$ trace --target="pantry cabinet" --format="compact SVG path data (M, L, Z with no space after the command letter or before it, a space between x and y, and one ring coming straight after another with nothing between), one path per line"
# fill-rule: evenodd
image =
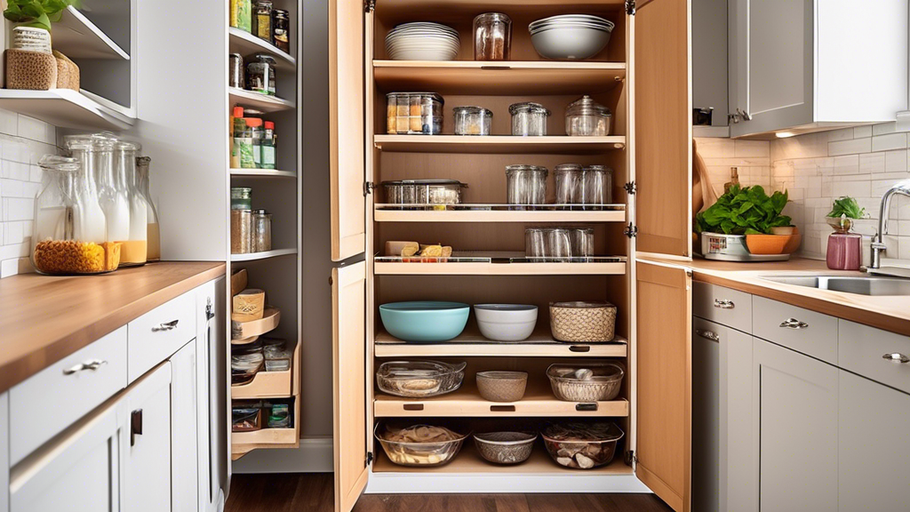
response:
M332 272L335 483L336 511L351 510L362 492L636 492L652 490L677 511L690 511L691 379L691 276L684 271L635 261L639 252L688 257L691 253L691 123L688 2L594 0L569 8L555 0L382 0L361 2L329 1L329 74L332 259L341 264ZM427 415L462 424L465 430L539 424L542 418L596 417L617 423L625 434L613 463L588 471L567 470L553 462L540 445L524 465L495 467L481 461L469 440L455 460L439 468L408 468L392 464L372 434L378 424ZM453 342L415 345L401 342L385 331L377 313L379 304L410 300L443 300L469 303L521 303L539 306L538 327L526 342L503 344L483 339L473 319ZM609 254L612 263L421 263L376 261L387 241L404 240L439 243L477 254L524 251L525 226L586 224L594 228L596 254ZM552 168L561 163L602 164L614 169L613 204L601 209L516 209L506 207L505 166L518 161ZM431 90L445 97L444 133L452 133L451 108L478 104L493 111L492 136L387 135L386 93ZM543 61L534 50L525 27L537 18L578 11L607 18L616 24L608 47L588 62ZM374 368L394 357L468 362L463 388L439 400L402 400L374 390ZM551 362L613 360L628 368L619 398L594 404L566 404L553 398L543 372ZM615 341L607 344L559 344L550 333L548 303L560 300L608 300L618 307ZM393 26L414 20L445 23L460 33L459 60L434 62L388 60L384 39ZM385 200L382 181L426 178L457 179L470 185L459 208L404 209ZM471 22L476 14L490 11L504 12L513 19L512 60L492 63L473 61ZM476 371L507 368L529 372L528 393L534 408L486 402L472 385ZM587 94L613 111L613 131L606 137L563 136L565 106ZM511 137L508 106L525 100L540 103L552 111L545 137Z

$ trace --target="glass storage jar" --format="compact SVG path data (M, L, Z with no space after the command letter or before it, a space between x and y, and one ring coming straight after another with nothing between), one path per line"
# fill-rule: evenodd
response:
M431 205L462 204L463 189L469 186L457 180L435 179L409 180L387 181L381 183L385 191L387 204L410 204Z
M272 43L280 50L286 53L290 53L290 19L288 10L275 9L272 13L273 18L272 23Z
M130 239L130 207L129 192L125 176L115 167L115 146L120 142L106 134L97 134L92 137L92 166L96 183L99 203L105 217L106 240L121 243L121 265L124 265L123 254L123 244Z
M474 58L478 61L495 61L510 60L512 22L507 14L491 12L476 16L473 23L474 37Z
M408 93L395 92L387 94L387 134L422 134L433 135L442 133L444 116L443 112L444 100L439 94L430 92L422 92Z
M139 189L139 183L136 165L136 156L141 149L141 144L125 141L118 141L114 147L114 172L117 181L125 185L129 206L129 230L127 239L114 241L121 242L121 266L136 266L147 263L148 243L147 235L148 229L148 204L144 196Z
M526 258L543 258L547 256L547 230L542 228L526 228L525 233L525 244L526 242L525 254Z
M261 39L270 42L272 41L272 0L258 0L255 4L254 12L252 18L252 33Z
M613 188L613 169L600 165L589 165L584 167L584 192L583 201L585 205L603 206L602 205L612 204L613 200L612 194Z
M231 210L252 210L251 195L251 188L245 187L231 187Z
M519 164L506 166L507 186L507 203L513 205L538 205L546 203L546 182L548 171L545 167L530 165Z
M74 135L64 137L65 145L72 155L80 164L80 169L77 174L75 190L76 204L73 221L74 238L81 241L99 244L108 241L105 214L100 204L96 178L98 168L111 165L112 153L107 135Z
M271 220L272 215L265 210L253 210L251 219L252 225L251 234L252 238L250 252L264 252L272 250L272 243Z
M609 136L611 131L612 113L608 108L596 102L589 96L586 95L569 105L566 111L566 132L568 136Z
M453 109L454 116L455 132L456 135L490 135L491 131L492 115L492 111L482 107L476 106L461 106Z
M569 228L572 247L572 257L590 257L594 256L594 232L593 228Z
M147 220L147 262L154 262L160 261L161 248L160 247L160 232L159 217L156 205L152 198L150 190L150 175L149 177L151 157L146 156L141 156L136 158L136 163L138 186L138 190L145 200L148 207L146 218Z
M257 54L253 56L253 62L248 63L247 68L247 77L246 84L248 89L254 92L273 96L276 95L276 60L272 56L265 54Z
M554 175L556 194L556 204L561 205L565 205L582 204L584 196L584 178L583 169L580 164L569 163L557 165L554 170Z
M512 104L509 108L511 116L511 133L515 136L543 136L547 135L547 119L552 113L542 105L538 103L530 102Z
M251 235L252 225L252 210L232 209L230 213L231 229L231 254L245 254L251 252L251 245L252 239Z

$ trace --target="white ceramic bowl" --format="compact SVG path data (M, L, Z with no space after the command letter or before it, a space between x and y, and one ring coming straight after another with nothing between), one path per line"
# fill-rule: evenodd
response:
M533 30L544 25L557 24L567 22L586 22L606 26L612 29L615 24L607 19L598 16L578 14L570 14L566 15L560 15L539 19L529 24L529 29Z
M514 304L479 304L474 306L475 316L482 335L490 340L499 341L521 341L527 339L533 332L537 322L538 312L538 306Z
M541 30L531 35L531 41L536 51L544 58L560 60L581 60L591 58L604 49L610 40L611 32L592 28L580 27L558 27Z

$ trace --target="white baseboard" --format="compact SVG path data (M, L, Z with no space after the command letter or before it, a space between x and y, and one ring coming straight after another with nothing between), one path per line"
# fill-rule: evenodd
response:
M323 438L307 438L301 439L299 449L260 449L252 451L241 458L233 462L233 474L275 473L322 473L334 471L333 452L333 441L331 437Z
M366 491L367 494L448 494L467 493L478 494L521 493L525 494L536 493L651 493L651 491L633 475L605 475L563 474L505 475L500 473L484 474L475 474L453 473L449 474L429 473L399 473L371 473Z

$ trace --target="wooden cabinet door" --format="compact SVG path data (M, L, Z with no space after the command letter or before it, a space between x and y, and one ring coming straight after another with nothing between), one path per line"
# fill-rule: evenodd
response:
M123 461L125 478L122 493L122 511L127 512L164 512L171 511L171 363L166 362L136 382L126 395L127 426L123 448ZM178 454L186 459L187 454Z
M874 512L886 512L900 510L910 510L910 493L906 492L910 484L910 460L903 449L910 444L910 395L901 392L840 369L839 375L838 440L838 487L839 507L840 511L859 510ZM881 362L885 364L899 364L886 361Z
M634 36L631 68L633 73L632 104L634 111L634 136L630 142L630 151L634 151L634 179L637 185L633 222L638 228L637 251L687 257L691 255L692 214L691 205L692 130L691 124L689 0L651 0L640 5L630 22Z
M367 456L368 448L367 444L371 423L368 407L367 387L372 381L367 381L366 360L366 262L359 262L349 266L333 269L332 278L333 318L333 377L335 506L336 512L348 512L353 508L366 486L369 474Z
M634 367L637 374L637 402L636 437L634 455L637 460L636 473L639 479L677 512L690 511L691 463L692 380L691 323L691 279L685 269L667 267L639 261L636 265L636 325Z
M729 109L732 115L738 109L749 114L751 120L740 119L738 123L730 123L731 135L735 137L813 123L814 17L813 0L735 0L730 3L729 84L731 94Z
M801 354L753 337L754 376L757 393L754 399L754 417L758 421L760 473L760 507L765 511L797 510L804 511L838 511L838 497L838 372L837 368Z
M330 120L330 166L332 261L341 261L365 251L366 230L364 185L365 177L364 56L364 3L356 0L329 0L329 82Z

